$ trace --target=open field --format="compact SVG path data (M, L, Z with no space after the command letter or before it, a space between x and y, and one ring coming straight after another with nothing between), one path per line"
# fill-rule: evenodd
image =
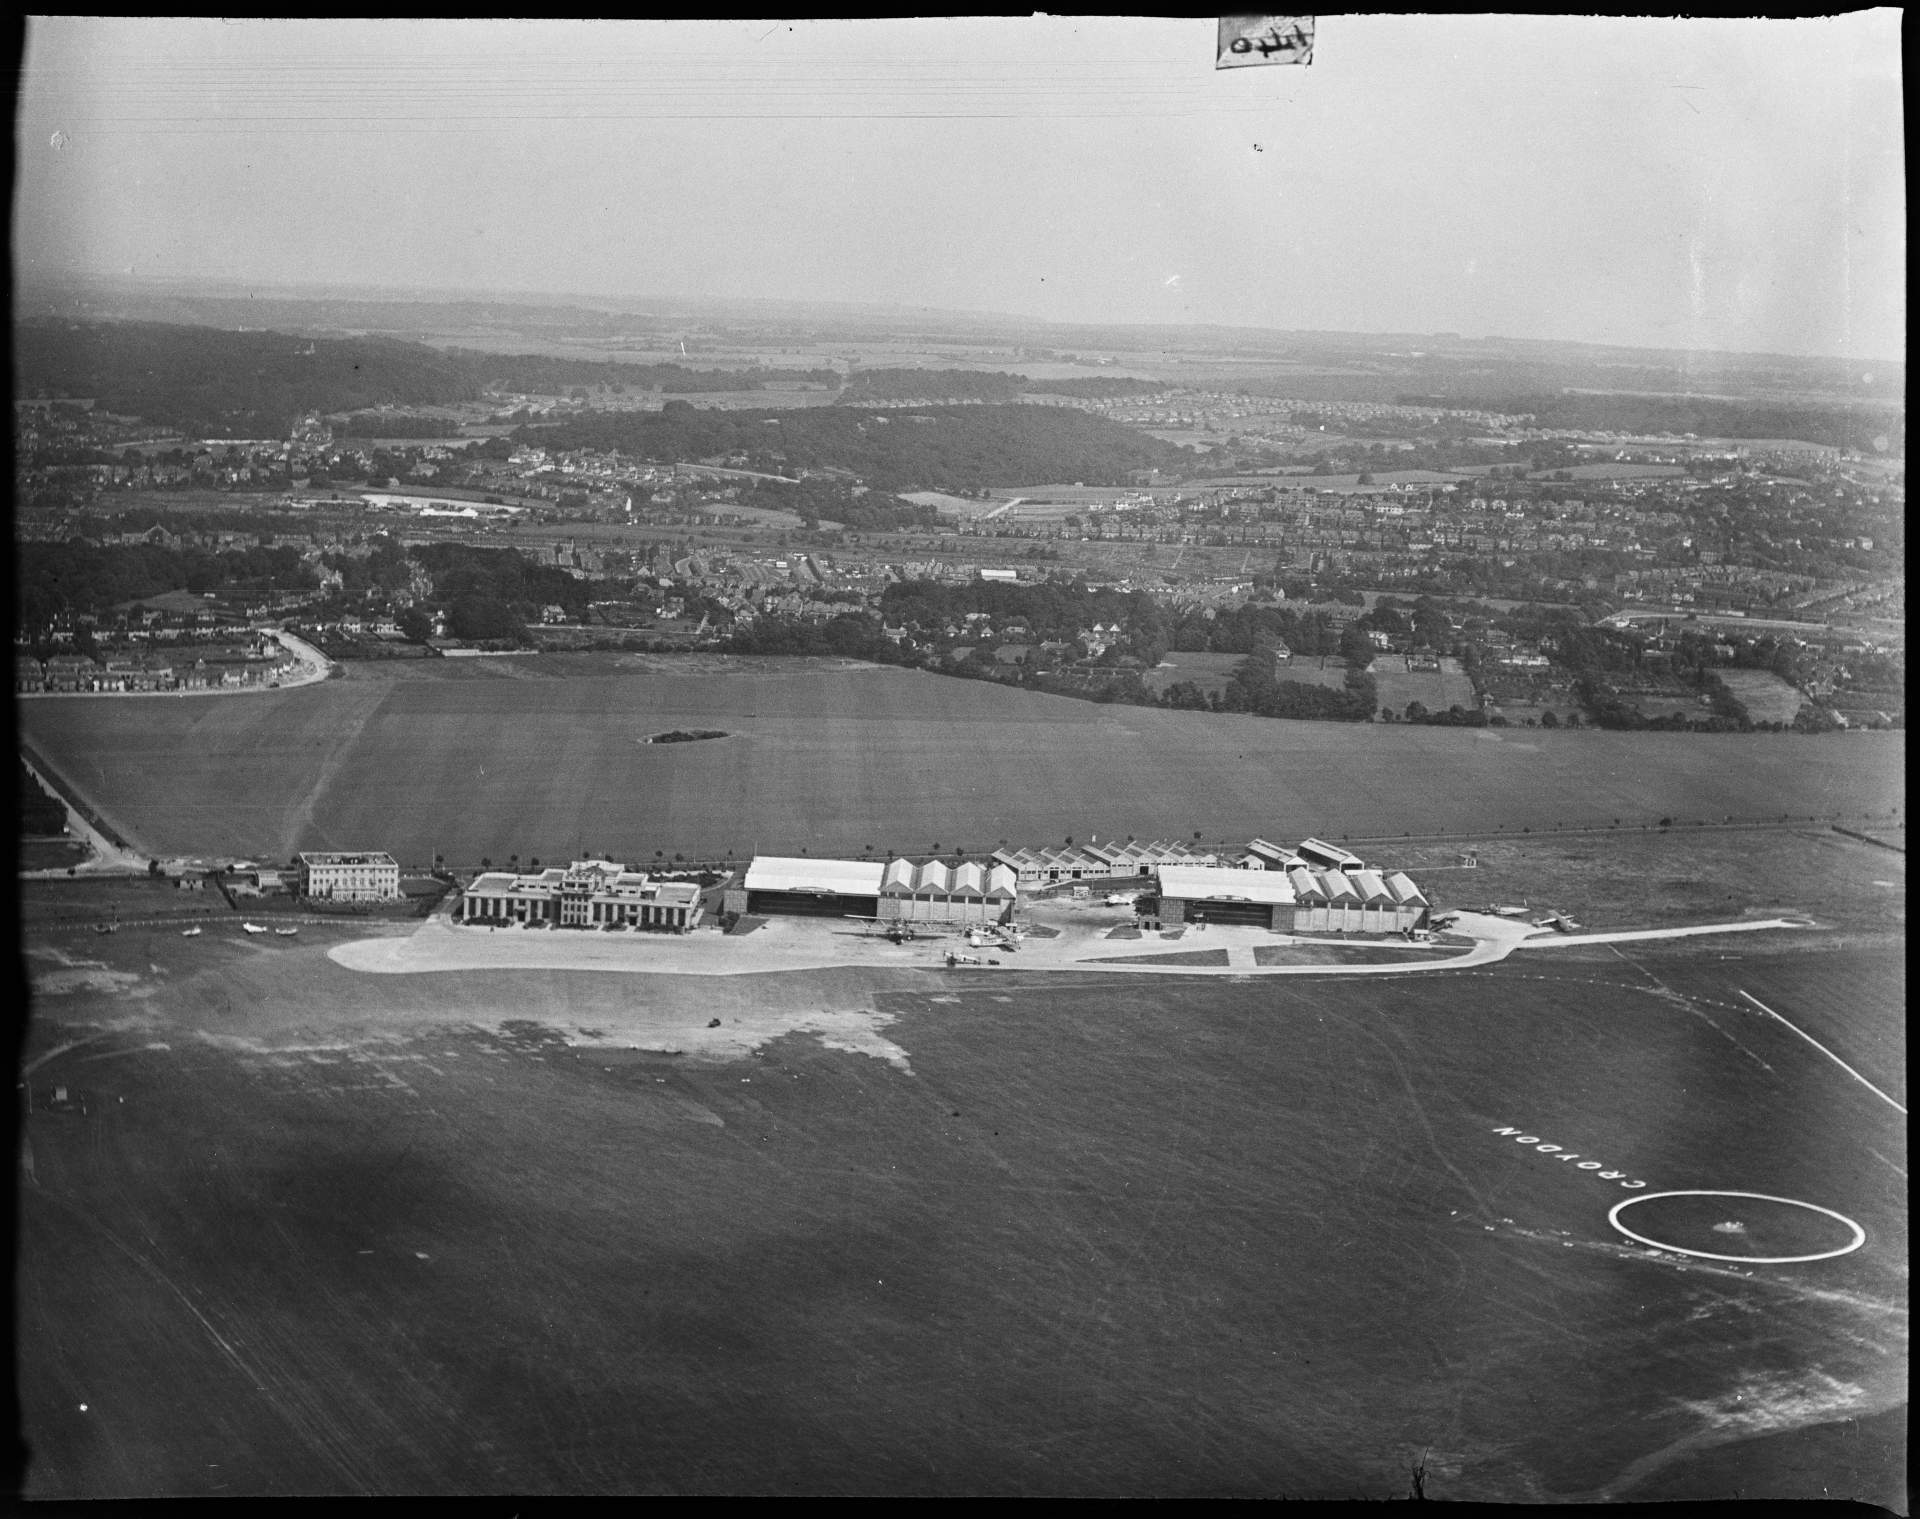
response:
M547 971L362 976L325 957L345 933L319 928L271 945L158 931L28 940L36 993L17 1245L18 1370L29 1497L449 1492L1404 1496L1424 1451L1429 1497L1506 1501L1849 1496L1902 1505L1906 1336L1904 1125L1887 1106L1738 993L1756 996L1897 1095L1904 1001L1898 954L1704 941L1564 951L1426 981L1199 982L1173 976L816 972L727 982ZM1714 1189L1800 1199L1859 1222L1863 1248L1802 1266L1720 1264L1633 1247L1608 1225L1625 1177L1651 1191ZM1642 1221L1735 1254L1788 1240L1806 1254L1846 1244L1845 1226L1730 1199L1693 1217L1642 1212ZM55 1082L86 1098L85 1113L45 1105Z
M88 858L90 851L87 845L80 840L57 838L20 839L17 850L19 869L26 870L59 869L79 864Z
M1347 668L1346 660L1336 655L1304 655L1296 654L1291 661L1278 667L1275 672L1277 680L1320 686L1334 690L1344 690Z
M1724 669L1716 672L1744 705L1755 722L1791 722L1806 701L1805 696L1796 688L1770 671L1756 670Z
M1158 667L1144 674L1144 682L1150 691L1162 693L1175 683L1190 682L1209 692L1224 690L1246 657L1240 654L1176 650L1167 653Z
M145 851L281 858L308 848L385 848L416 864L440 852L453 865L592 849L642 859L657 849L697 856L969 848L1096 834L1217 838L1439 832L1647 819L1883 814L1904 799L1902 733L1806 737L1467 730L1298 722L1092 704L900 669L704 661L677 675L671 660L559 654L496 659L357 665L322 685L219 702L160 697L22 704L22 738ZM724 729L730 738L700 745L649 745L647 736L674 727Z
M941 515L960 518L971 518L984 516L995 510L1000 503L992 499L981 499L958 496L935 490L907 492L900 498L917 504L933 506Z
M1467 710L1473 710L1475 701L1472 683L1456 658L1442 657L1439 671L1410 671L1403 656L1381 653L1368 668L1375 679L1380 705L1393 708L1396 714L1402 713L1411 702L1418 701L1431 711L1442 712L1456 704Z
M1905 941L1905 856L1822 827L1751 829L1625 827L1588 833L1506 836L1453 844L1384 840L1356 845L1370 859L1411 874L1441 910L1523 904L1534 917L1549 909L1569 913L1587 932L1802 915L1821 925L1845 925L1851 943L1888 947ZM1785 941L1742 945L1742 954L1762 954ZM1462 868L1463 855L1476 860L1474 868Z
M1494 686L1494 695L1497 712L1508 719L1511 726L1525 726L1530 720L1536 724L1543 720L1548 712L1552 712L1557 722L1563 725L1572 717L1582 715L1581 705L1572 692L1564 687L1555 692L1547 683L1531 683L1510 682ZM1470 702L1463 702L1463 707L1470 707Z

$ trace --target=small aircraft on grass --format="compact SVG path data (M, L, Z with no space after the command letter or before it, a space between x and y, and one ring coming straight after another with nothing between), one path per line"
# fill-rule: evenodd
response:
M203 933L203 929L199 926L195 926L183 931L182 937L190 938L199 936Z
M298 934L298 927L283 927L272 930L276 936L287 937L292 937Z
M265 927L248 922L243 922L241 926L245 932L251 935L257 935L269 932Z

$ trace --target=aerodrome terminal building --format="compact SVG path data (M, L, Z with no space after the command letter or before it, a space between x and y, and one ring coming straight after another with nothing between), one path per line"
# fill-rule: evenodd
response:
M477 877L465 892L457 914L467 921L518 923L545 922L564 927L601 928L622 926L654 931L687 932L698 924L702 915L701 891L697 883L657 881L609 860L578 860L565 867L551 867L534 875L492 871Z

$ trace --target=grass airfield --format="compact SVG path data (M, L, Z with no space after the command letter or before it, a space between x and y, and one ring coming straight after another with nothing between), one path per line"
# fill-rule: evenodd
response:
M545 655L346 666L343 677L304 689L209 702L170 697L44 699L20 704L23 738L145 852L285 859L298 849L382 847L411 863L442 853L455 865L593 850L644 862L658 850L701 858L773 853L852 854L1053 843L1063 837L1363 837L1656 821L1882 813L1903 795L1904 734L1714 735L1451 729L1286 721L1097 704L895 668L736 660L667 667L644 655ZM698 744L650 745L649 736L678 726L724 730L728 738Z
M368 1492L1403 1495L1424 1451L1429 1496L1507 1500L1850 1495L1898 1505L1903 1466L1906 1330L1904 1119L1736 993L1753 993L1901 1100L1904 970L1886 935L1738 936L1533 953L1478 970L1390 980L1252 980L863 969L713 979L544 970L361 975L327 958L359 925L269 943L131 927L109 937L47 927L28 942L37 993L26 1080L88 1094L87 1114L36 1110L25 1131L19 1264L21 1390L32 1497ZM1829 1261L1751 1268L1654 1254L1619 1237L1606 1212L1630 1192L1492 1131L1514 1124L1658 1189L1727 1189L1806 1199L1860 1222L1867 1245ZM1714 1235L1715 1213L1665 1223L1706 1248L1819 1251L1845 1239L1817 1219L1760 1209L1745 1236Z

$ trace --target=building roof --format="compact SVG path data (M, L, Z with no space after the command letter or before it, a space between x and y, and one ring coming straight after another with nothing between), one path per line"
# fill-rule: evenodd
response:
M513 873L493 871L484 873L474 879L466 889L468 894L491 895L502 895L516 889L523 878Z
M882 861L868 861L756 856L749 865L744 884L748 891L818 892L824 894L879 895L884 869Z
M301 852L298 857L303 864L310 866L345 866L398 867L394 857L384 852Z
M1336 866L1349 869L1363 866L1364 862L1360 857L1338 846L1316 839L1310 838L1302 841L1299 847L1299 852L1321 858Z
M1250 871L1227 868L1164 865L1157 871L1161 896L1198 901L1234 901L1278 905L1293 904L1296 900L1294 885L1283 872Z
M1406 903L1426 903L1429 899L1405 873L1395 872L1386 876L1386 884L1396 901Z
M906 858L898 858L887 863L884 869L880 890L889 895L898 896L926 893L999 897L1017 896L1017 873L1006 864L967 861L950 864L939 860L931 860L918 865Z
M1349 878L1365 902L1392 901L1392 896L1383 877L1379 872L1368 869L1356 869L1349 872Z
M882 889L892 893L912 894L919 868L909 859L902 857L887 862L882 876Z
M1347 875L1340 870L1331 869L1317 872L1323 891L1330 901L1348 900L1357 901L1361 900L1361 895Z

